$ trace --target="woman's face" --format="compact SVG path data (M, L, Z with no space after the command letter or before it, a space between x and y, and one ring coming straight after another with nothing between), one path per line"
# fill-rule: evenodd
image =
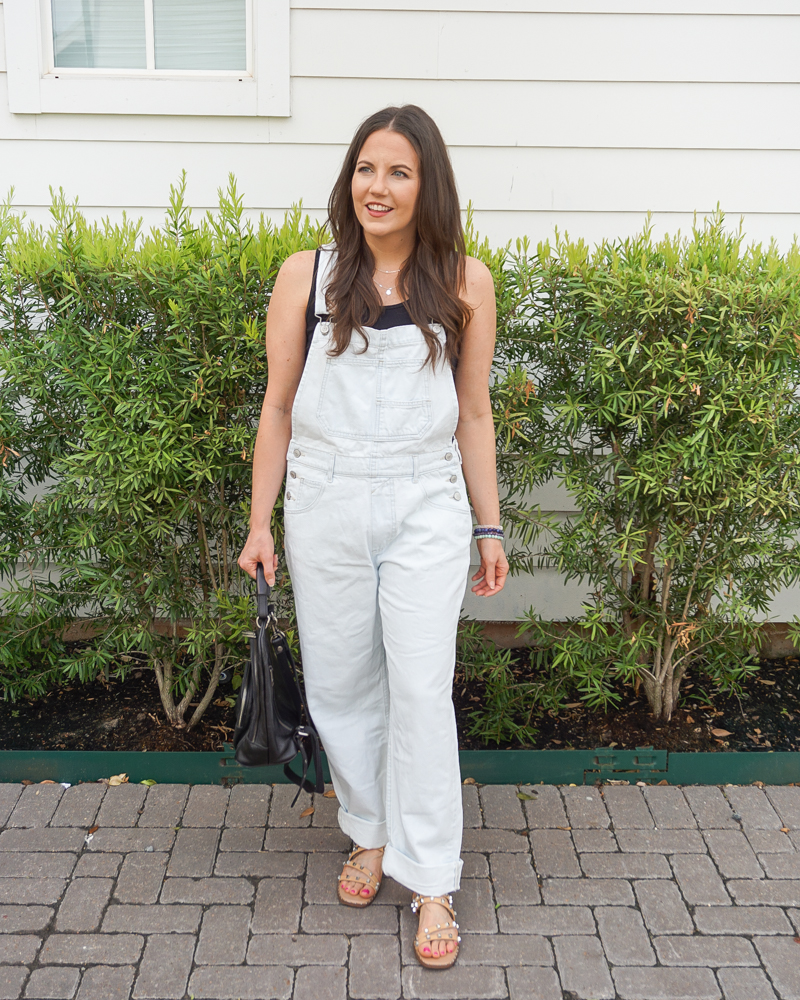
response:
M381 130L371 134L360 151L351 185L354 208L358 219L367 234L377 237L416 232L416 207L420 184L419 160L410 142L397 132Z

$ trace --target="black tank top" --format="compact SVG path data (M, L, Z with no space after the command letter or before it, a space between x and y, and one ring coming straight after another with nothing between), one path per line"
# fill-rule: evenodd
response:
M373 325L373 329L390 329L394 327L414 324L409 315L405 303L402 302L385 306L380 315ZM317 317L315 313L315 294L320 256L319 248L315 255L314 269L311 290L308 300L306 311L306 336L305 355L307 358L317 323Z

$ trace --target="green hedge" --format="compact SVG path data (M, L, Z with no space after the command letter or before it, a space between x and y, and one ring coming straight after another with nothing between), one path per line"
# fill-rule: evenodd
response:
M507 490L505 517L517 528L516 568L555 565L570 579L581 579L592 595L574 629L555 629L532 610L526 622L540 651L541 679L526 696L557 707L571 687L592 707L614 706L620 681L642 685L656 718L669 719L678 701L681 681L690 665L719 687L736 690L757 665L748 654L775 591L800 579L800 251L796 245L783 255L774 244L745 246L742 235L726 232L721 214L688 235L654 239L649 225L635 238L605 242L594 250L561 237L532 251L523 241L507 259L500 288L502 320L494 395L501 479ZM553 478L576 500L580 513L560 522L531 507L527 492Z
M245 222L242 203L232 178L216 212L195 225L183 200L183 184L174 190L164 229L143 235L134 223L91 225L62 196L55 200L50 230L27 227L11 214L4 219L0 267L0 446L6 447L2 499L7 514L0 529L3 572L8 579L16 564L18 575L3 597L0 681L7 697L39 693L58 678L93 678L100 670L145 660L154 666L168 719L182 725L190 701L203 694L189 724L199 719L213 695L221 669L239 663L246 648L240 633L249 626L248 588L235 560L247 534L252 449L265 386L264 325L269 296L279 266L290 253L318 245L323 233L296 209L280 227ZM64 647L62 626L76 617L88 618L98 637L78 650ZM47 569L62 566L60 578Z
M687 666L707 671L715 683L736 687L746 677L753 626L777 588L800 577L798 298L799 251L746 246L717 219L685 239L654 240L648 230L634 239L605 243L594 251L562 238L532 250L526 242L494 251L469 228L469 249L491 267L496 280L499 317L497 360L492 389L505 520L513 528L512 562L518 570L548 563L586 581L594 594L579 629L557 633L532 612L523 625L537 632L540 672L525 685L515 681L508 659L483 650L472 632L461 653L468 676L485 684L487 703L476 711L476 732L497 739L530 737L532 708L557 706L577 692L591 704L612 704L619 679L643 683L657 715L669 717ZM156 671L167 716L181 726L190 701L203 696L192 725L213 695L221 667L240 664L249 615L248 588L234 561L246 534L251 455L266 378L262 331L272 283L284 257L325 240L325 233L294 209L281 226L247 222L232 178L216 212L194 223L177 186L163 229L144 234L134 223L91 225L59 195L48 230L29 225L9 211L0 220L0 568L4 583L0 629L0 683L7 698L39 693L57 681L148 662ZM530 503L530 490L555 477L579 502L581 513L558 523ZM64 626L77 617L91 619L96 637L78 648L63 643Z

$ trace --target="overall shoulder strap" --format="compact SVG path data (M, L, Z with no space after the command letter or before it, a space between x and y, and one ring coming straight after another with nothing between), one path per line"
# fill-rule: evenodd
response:
M325 294L331 271L336 258L336 251L334 243L320 247L320 257L317 272L315 296L315 314L318 320L327 319L328 311Z

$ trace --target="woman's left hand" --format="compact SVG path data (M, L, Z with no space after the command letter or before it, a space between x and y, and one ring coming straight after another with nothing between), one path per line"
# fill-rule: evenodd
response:
M503 589L508 574L509 566L502 544L497 538L484 538L477 541L479 553L481 557L481 564L476 574L472 577L472 581L478 581L471 591L478 596L491 596Z

